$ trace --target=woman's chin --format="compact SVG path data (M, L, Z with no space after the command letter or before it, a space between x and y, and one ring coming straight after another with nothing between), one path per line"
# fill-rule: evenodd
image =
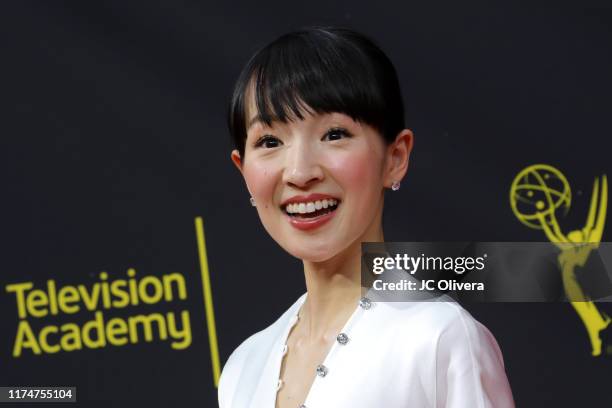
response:
M316 247L318 248L296 247L293 246L284 248L293 256L306 262L322 262L326 261L330 259L339 252L339 249L335 249L331 246L327 246L323 248Z

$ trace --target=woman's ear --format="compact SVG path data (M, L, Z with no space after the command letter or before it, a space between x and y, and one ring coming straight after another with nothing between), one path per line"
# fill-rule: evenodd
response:
M403 129L396 137L395 141L387 147L387 165L385 181L385 186L391 187L392 183L401 181L406 174L414 141L414 136L412 131L408 129Z
M231 153L231 159L234 164L240 172L242 175L242 162L239 151L236 149L234 149Z
M234 164L244 178L244 175L242 165L242 160L239 151L235 148L231 153L231 159ZM249 189L249 193L252 197L252 195ZM244 179L245 181L245 185L246 183L246 179ZM247 190L248 188L248 183L247 185Z

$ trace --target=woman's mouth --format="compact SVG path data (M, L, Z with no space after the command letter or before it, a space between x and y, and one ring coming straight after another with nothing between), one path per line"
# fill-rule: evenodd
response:
M286 205L284 209L289 216L299 218L313 218L335 211L339 204L339 200L333 199L325 199L309 202L295 203Z
M289 204L285 206L284 211L288 217L289 221L291 225L301 230L308 230L319 227L332 218L340 203L340 201L335 199L325 199L315 201Z

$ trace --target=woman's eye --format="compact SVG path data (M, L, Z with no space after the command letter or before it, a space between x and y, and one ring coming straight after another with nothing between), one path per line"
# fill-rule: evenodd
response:
M254 147L259 147L263 146L265 148L273 148L278 147L281 143L279 139L273 136L269 135L265 135L261 137L255 142Z
M341 128L333 128L335 129L331 129L324 135L324 139L329 137L329 140L338 140L342 138L343 137L349 137L353 136L345 129Z

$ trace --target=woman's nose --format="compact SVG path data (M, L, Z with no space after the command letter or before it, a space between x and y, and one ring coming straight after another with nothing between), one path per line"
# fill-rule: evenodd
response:
M286 159L286 163L283 175L283 181L296 187L300 188L304 188L315 182L323 179L324 175L317 153L311 148L305 144L297 143L289 149Z

